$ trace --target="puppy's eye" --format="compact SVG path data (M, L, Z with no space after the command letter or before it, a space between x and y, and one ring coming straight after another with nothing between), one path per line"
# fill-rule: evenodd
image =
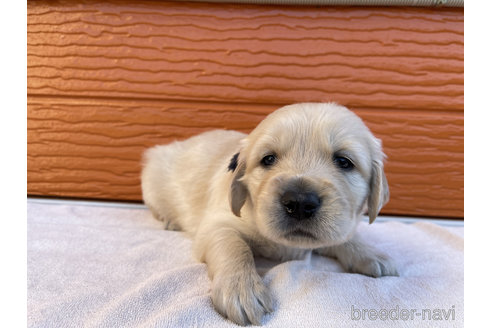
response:
M271 166L276 162L276 156L274 155L268 155L264 157L263 157L261 161L261 164L266 167Z
M348 158L340 156L336 156L335 158L334 156L334 162L336 166L343 170L349 171L350 170L354 168L354 165Z

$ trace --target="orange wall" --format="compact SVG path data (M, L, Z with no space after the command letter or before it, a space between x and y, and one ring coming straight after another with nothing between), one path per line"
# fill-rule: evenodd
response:
M215 127L249 131L268 113L284 104L305 101L335 101L354 109L382 140L388 157L387 172L392 199L383 212L390 214L463 217L463 9L300 7L133 1L28 1L28 193L32 195L131 200L140 200L139 173L141 152L148 146L186 137Z

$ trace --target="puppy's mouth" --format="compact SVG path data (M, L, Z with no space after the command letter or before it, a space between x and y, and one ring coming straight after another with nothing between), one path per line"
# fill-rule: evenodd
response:
M307 231L301 229L298 229L291 231L286 234L286 237L298 237L312 239L317 239L313 234Z

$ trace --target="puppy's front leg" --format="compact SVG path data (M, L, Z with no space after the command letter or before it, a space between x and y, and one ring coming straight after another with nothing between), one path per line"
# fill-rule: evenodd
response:
M349 272L359 273L373 277L390 276L398 276L398 273L393 263L386 255L381 253L372 247L361 241L357 235L354 235L350 240L340 245L322 248L315 250L319 254L325 256L333 257L337 258L345 270Z
M242 237L238 231L231 228L219 228L210 233L199 234L195 246L201 260L206 262L209 274L212 279L212 300L217 311L237 324L244 325L251 323L255 325L260 325L264 314L272 311L272 300L268 290L263 283L256 270L252 250Z

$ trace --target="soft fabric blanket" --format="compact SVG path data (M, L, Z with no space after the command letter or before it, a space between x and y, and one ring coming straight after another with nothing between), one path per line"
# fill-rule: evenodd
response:
M182 233L162 230L161 222L153 219L149 211L143 208L100 206L81 203L47 204L30 200L28 204L28 327L230 327L237 326L215 312L210 297L210 284L205 264L197 262L191 255L191 242ZM336 260L310 255L302 260L276 263L263 259L257 259L257 267L275 300L275 311L264 318L263 327L459 327L463 326L464 244L463 227L446 227L426 222L410 224L392 221L379 223L377 219L375 224L360 223L359 230L366 240L392 257L400 271L400 277L373 278L344 272Z

